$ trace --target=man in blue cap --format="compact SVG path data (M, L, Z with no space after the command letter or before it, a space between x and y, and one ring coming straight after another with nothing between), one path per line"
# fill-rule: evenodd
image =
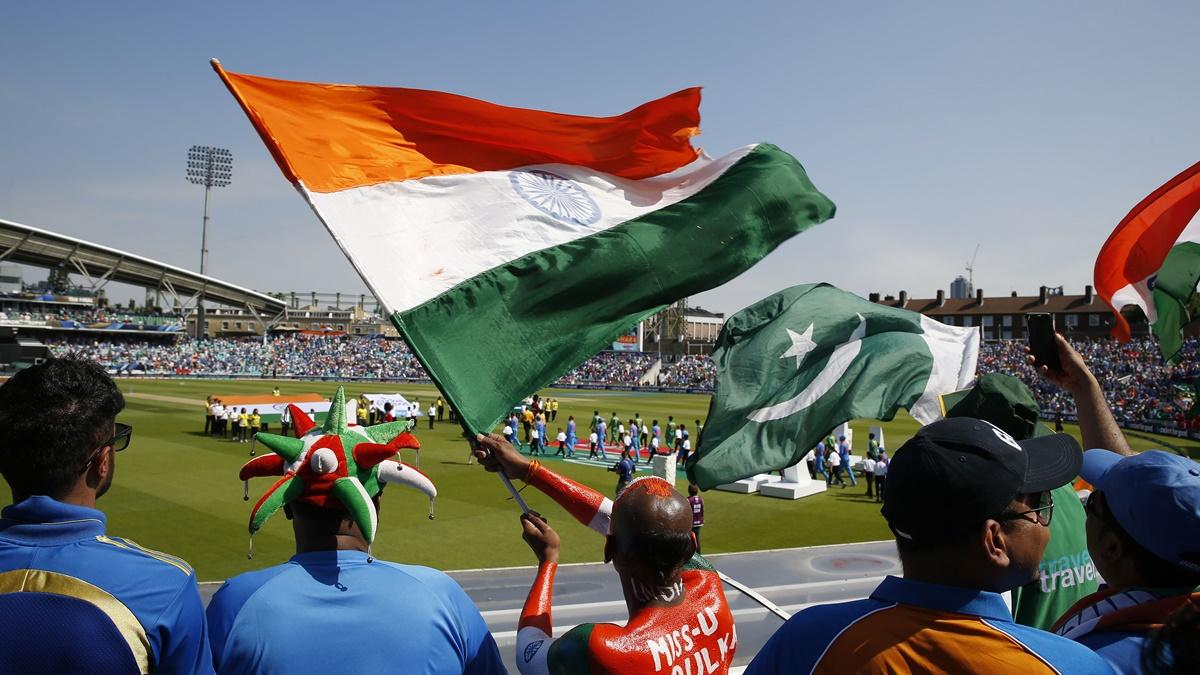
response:
M1192 602L1200 602L1200 477L1200 463L1168 452L1152 450L1131 457L1098 448L1085 453L1081 476L1095 487L1087 502L1087 535L1090 554L1107 587L1078 601L1055 625L1054 631L1094 649L1120 672L1141 672L1144 644L1172 612Z

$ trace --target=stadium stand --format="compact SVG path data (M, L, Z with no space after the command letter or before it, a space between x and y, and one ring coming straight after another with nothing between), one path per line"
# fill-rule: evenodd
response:
M559 383L566 384L592 384L637 385L641 377L657 360L657 354L634 352L613 352L605 351L598 354L560 378Z
M78 353L96 360L117 374L412 380L426 380L428 376L403 341L363 337L283 334L266 337L220 338L199 342L187 341L155 342L128 335L95 337L57 334L42 339L55 354ZM1200 425L1185 418L1194 397L1193 383L1200 377L1200 338L1187 339L1181 365L1162 364L1152 339L1136 339L1123 345L1106 338L1076 343L1108 396L1116 417L1125 425L1147 421L1173 428L1200 430ZM1076 411L1070 397L1036 376L1025 360L1024 341L994 341L983 344L979 360L979 374L997 372L1014 374L1032 388L1047 419L1073 420ZM603 351L560 378L558 385L638 387L639 378L658 361L658 354ZM681 356L663 363L655 387L712 390L717 371L708 356Z
M669 363L664 363L657 380L660 386L697 388L710 390L715 386L716 378L716 369L711 360L707 356L688 355L680 357L676 360Z

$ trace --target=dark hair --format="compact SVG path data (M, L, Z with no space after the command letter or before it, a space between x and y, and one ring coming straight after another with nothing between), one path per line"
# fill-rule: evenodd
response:
M1125 555L1130 561L1142 581L1156 587L1193 587L1200 586L1200 573L1179 566L1157 556L1139 543L1118 523L1109 510L1105 499L1101 520L1122 542ZM1100 492L1097 497L1104 498L1104 493Z
M695 496L699 494L699 490L698 486L694 483L689 483L688 488L688 495Z
M1153 674L1184 673L1194 673L1200 670L1200 601L1193 599L1169 615L1162 627L1154 632L1144 645L1141 657L1141 665L1144 672Z
M78 481L80 469L88 462L88 455L111 436L113 422L125 404L122 394L102 367L94 361L71 358L53 358L18 373L0 387L0 473L9 484L15 496L46 495L54 497L62 494Z
M898 534L893 528L898 555L902 562L919 557L946 557L963 548L975 535L974 531L961 532L931 541L920 541L907 538Z
M938 538L931 540L917 540L909 539L899 534L893 528L898 553L902 563L907 559L921 558L937 560L952 560L976 540L978 533L988 519L984 519L967 529L958 528L954 531L946 531ZM1017 525L1018 519L998 520L1002 531L1011 532Z

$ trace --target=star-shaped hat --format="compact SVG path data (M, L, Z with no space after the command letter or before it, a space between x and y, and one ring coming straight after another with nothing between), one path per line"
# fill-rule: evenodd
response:
M333 398L324 426L320 427L298 407L289 405L297 438L261 432L255 435L256 440L274 452L246 462L238 476L245 482L254 477L281 476L256 503L250 515L249 530L251 538L275 512L285 505L297 500L322 508L346 508L369 544L373 542L377 529L377 515L372 499L381 492L384 484L399 483L418 489L430 498L429 518L433 519L433 505L437 492L431 480L417 469L391 459L402 448L420 449L419 441L409 432L410 421L396 421L365 427L347 423L344 388L339 387Z

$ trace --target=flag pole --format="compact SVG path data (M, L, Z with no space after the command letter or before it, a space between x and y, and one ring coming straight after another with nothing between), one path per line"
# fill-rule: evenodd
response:
M513 484L502 468L497 473L504 486L510 494L512 498L525 514L529 514L531 511L528 505ZM473 448L478 447L475 441L476 434L471 431L461 413L459 416L460 425L464 431L464 434ZM486 450L489 454L491 450Z
M724 573L718 570L718 575L723 582L731 586L757 602L768 610L786 621L792 617L760 593L730 577Z
M500 478L512 497L525 514L530 514L530 509L520 494L515 488L510 480L502 470L497 472Z

